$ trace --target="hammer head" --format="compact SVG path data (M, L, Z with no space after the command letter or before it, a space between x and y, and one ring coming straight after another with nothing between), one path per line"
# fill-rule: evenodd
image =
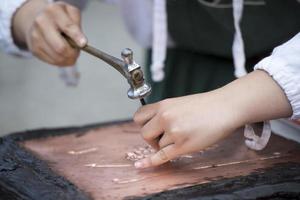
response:
M134 99L139 99L143 98L147 96L151 93L151 88L145 81L144 74L141 68L141 66L136 63L133 59L133 52L131 49L127 48L123 50L121 54L123 59L127 66L128 74L129 74L128 81L131 87L130 88L127 93L129 98Z

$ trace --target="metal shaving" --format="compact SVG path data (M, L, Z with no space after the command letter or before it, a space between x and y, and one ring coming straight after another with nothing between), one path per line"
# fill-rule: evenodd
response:
M149 146L144 147L140 147L135 149L131 152L127 152L125 155L125 157L127 160L134 161L140 160L144 158L148 157L154 153L155 153L155 151L152 147L148 145Z

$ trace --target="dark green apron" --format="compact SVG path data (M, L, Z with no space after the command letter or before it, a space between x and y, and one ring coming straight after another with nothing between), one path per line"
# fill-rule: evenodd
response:
M148 51L147 70L147 78L153 88L153 92L147 101L154 102L167 98L209 91L222 86L235 79L232 55L232 45L234 33L232 7L226 8L218 8L205 6L197 0L167 0L168 22L168 28L171 36L176 44L176 48L168 49L164 72L165 70L165 80L154 84L151 80L150 71L151 50ZM270 54L273 48L283 43L291 38L300 31L300 3L296 0L265 0L265 5L256 6L250 5L245 5L241 24L241 28L245 46L246 60L246 65L247 71L251 71L256 63L264 57ZM229 0L224 0L218 3L224 5L232 4Z

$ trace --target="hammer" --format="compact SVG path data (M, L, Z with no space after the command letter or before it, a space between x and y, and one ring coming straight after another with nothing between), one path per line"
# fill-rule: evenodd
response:
M83 47L79 47L73 40L63 33L62 34L72 47L85 51L85 52L94 56L102 60L114 68L126 78L130 86L129 90L128 90L127 94L130 99L139 99L142 105L146 105L144 98L151 93L151 89L150 85L145 82L144 74L142 70L140 65L136 63L133 59L133 52L130 48L126 48L121 52L122 60L106 53L88 44Z

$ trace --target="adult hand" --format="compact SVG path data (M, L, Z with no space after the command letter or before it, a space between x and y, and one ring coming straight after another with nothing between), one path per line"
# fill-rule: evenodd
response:
M224 106L228 100L223 98L217 91L215 92L187 96L178 98L168 99L157 103L144 106L137 111L134 117L134 121L142 127L141 132L143 137L150 145L158 150L156 154L135 163L136 168L145 168L162 164L183 154L185 154L199 151L206 148L215 143L228 134L234 131L238 126L237 120L232 110L236 110L231 105Z
M208 147L225 137L244 124L291 116L292 112L291 106L285 94L278 84L264 71L257 70L223 87L212 92L170 99L141 107L135 114L134 121L142 127L141 132L144 139L152 146L159 151L152 156L136 162L135 165L138 168L145 168L160 165L180 155L199 151Z
M58 2L49 4L44 0L30 0L22 6L16 13L13 20L13 34L16 43L27 48L36 56L40 59L50 64L61 66L69 66L75 63L79 55L79 50L72 48L61 34L65 34L75 41L77 45L81 47L87 44L87 40L81 30L81 18L80 11L75 7L62 2Z

